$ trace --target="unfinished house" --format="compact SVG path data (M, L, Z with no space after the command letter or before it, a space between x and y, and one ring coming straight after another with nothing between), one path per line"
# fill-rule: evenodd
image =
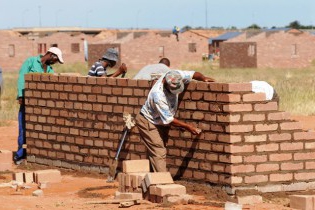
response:
M315 57L314 46L315 48L315 37L309 33L294 29L282 29L280 30L270 30L254 32L246 32L234 38L221 43L220 48L220 67L223 68L301 68L310 66Z

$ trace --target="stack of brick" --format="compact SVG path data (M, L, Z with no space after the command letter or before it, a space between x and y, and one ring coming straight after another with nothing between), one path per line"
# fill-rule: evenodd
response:
M12 170L12 151L6 150L0 150L0 171L3 171Z
M13 174L13 180L17 181L18 182L30 184L29 183L45 184L50 183L56 183L61 182L61 174L59 170L53 169L50 169L46 170L40 170L33 172L18 172Z
M119 185L118 190L115 195L115 199L143 199L148 200L155 203L160 203L166 200L173 200L169 197L176 197L176 203L180 199L184 198L180 196L184 196L188 197L186 194L186 187L182 185L176 184L175 185L170 172L156 172L154 173L150 172L149 160L124 160L123 163L123 172L118 174L118 181Z

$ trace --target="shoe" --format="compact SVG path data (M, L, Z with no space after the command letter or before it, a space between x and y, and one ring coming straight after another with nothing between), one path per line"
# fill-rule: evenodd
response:
M25 159L16 157L14 157L14 161L15 165L19 165L25 161Z

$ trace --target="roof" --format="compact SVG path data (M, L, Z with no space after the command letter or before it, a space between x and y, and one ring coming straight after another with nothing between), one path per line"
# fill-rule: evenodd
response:
M235 37L241 34L243 32L238 32L234 31L236 32L228 32L218 36L214 38L210 38L209 40L209 44L212 44L213 41L224 41Z

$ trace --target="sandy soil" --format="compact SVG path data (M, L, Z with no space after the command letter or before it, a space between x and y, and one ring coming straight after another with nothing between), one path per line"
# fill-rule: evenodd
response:
M32 192L38 189L37 184L28 184L29 189L21 189L17 191L13 188L6 187L0 188L0 210L22 210L55 209L61 210L76 209L118 209L118 204L94 204L96 202L112 200L115 192L118 188L118 182L110 183L106 183L106 176L102 174L86 173L59 169L62 175L62 179L61 183L49 184L48 188L43 189L44 195L40 197L32 196ZM187 193L194 196L194 200L189 205L178 205L156 204L144 201L139 205L129 207L129 209L190 209L211 209L215 210L224 209L224 203L228 201L235 202L235 198L228 195L219 188L213 187L200 183L193 183L182 180L176 182L185 185L187 189ZM243 209L267 210L274 209L289 209L289 200L288 195L294 193L283 193L270 193L260 194L263 198L264 203L253 205L244 205ZM17 147L17 122L11 122L10 126L0 127L0 149L3 149L15 151ZM0 172L0 185L11 181L13 172L26 171L33 171L41 169L46 169L47 167L34 164L29 164L16 167L15 165L13 171L9 172ZM308 117L300 116L293 116L292 118L301 122L302 126L305 130L315 130L315 116ZM247 192L248 195L258 193L256 192ZM314 192L298 192L306 194Z

